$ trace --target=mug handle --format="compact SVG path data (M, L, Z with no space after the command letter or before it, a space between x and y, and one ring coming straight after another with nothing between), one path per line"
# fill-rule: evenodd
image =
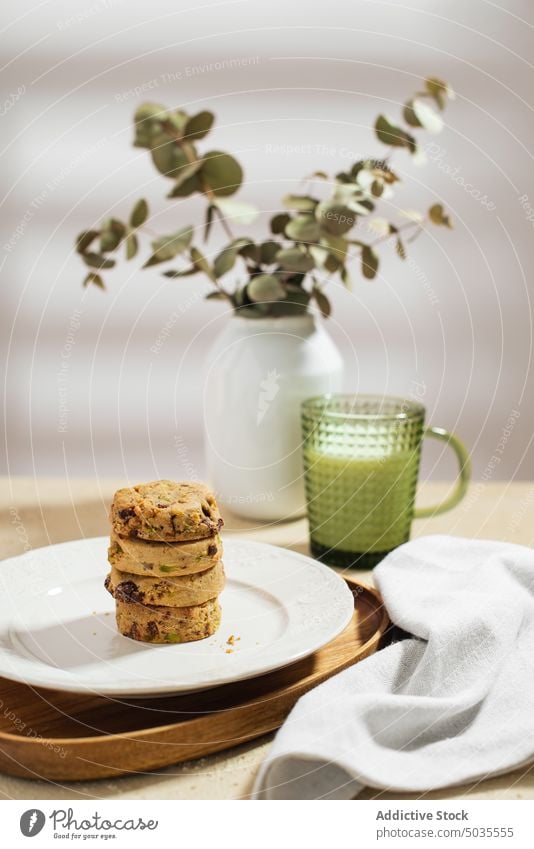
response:
M421 518L437 515L449 510L456 506L462 499L466 493L471 476L471 462L468 451L462 442L458 437L444 429L439 427L427 427L424 432L424 437L428 436L445 442L450 445L457 457L459 465L459 475L456 486L452 494L440 504L434 506L414 509L414 519Z

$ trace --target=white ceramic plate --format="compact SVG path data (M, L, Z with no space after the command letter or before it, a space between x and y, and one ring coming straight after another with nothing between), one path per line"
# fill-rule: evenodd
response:
M353 614L353 596L345 583L333 570L303 555L262 543L225 539L224 560L228 583L220 599L223 612L221 627L213 637L189 644L156 646L135 641L118 634L114 618L114 602L102 585L107 571L107 538L95 538L64 543L32 551L0 563L0 675L38 687L119 697L135 697L193 691L245 679L288 665L313 653L343 631ZM227 643L230 637L239 638L232 646Z

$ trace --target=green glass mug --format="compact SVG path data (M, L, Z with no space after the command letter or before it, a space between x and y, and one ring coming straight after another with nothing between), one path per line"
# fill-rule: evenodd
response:
M372 568L390 551L409 539L412 519L441 513L457 505L466 493L470 477L470 458L465 446L456 436L439 427L425 427L425 409L420 403L395 397L368 395L326 395L306 400L302 406L303 452L305 481L312 555L330 565L341 567ZM425 435L444 441L455 450L459 464L459 477L453 493L439 505L422 509L414 507L422 444Z

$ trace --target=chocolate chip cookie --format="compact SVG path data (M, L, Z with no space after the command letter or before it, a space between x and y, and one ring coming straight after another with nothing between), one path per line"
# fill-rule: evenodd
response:
M222 592L225 582L224 567L220 562L213 567L203 572L175 577L157 578L122 572L113 567L105 582L106 589L116 598L122 599L127 598L139 603L157 606L180 607L199 605L216 597Z
M193 482L176 482L168 480L160 480L121 489L116 492L112 503L110 516L114 532L120 536L139 538L152 541L179 541L196 540L214 536L223 525L214 495L204 484Z
M118 598L116 593L116 620L118 629L122 634L135 640L154 643L182 643L200 640L210 636L215 633L220 624L221 612L217 599L212 599L201 605L182 607L151 606L132 601L128 598Z
M151 542L139 539L124 537L112 532L108 556L108 562L119 570L139 575L154 576L177 576L201 572L211 568L221 560L223 548L219 534L192 542Z

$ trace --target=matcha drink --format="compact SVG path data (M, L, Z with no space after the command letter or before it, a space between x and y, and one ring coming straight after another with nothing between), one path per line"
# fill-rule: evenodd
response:
M416 401L388 396L366 395L331 395L308 399L302 406L303 456L312 554L332 566L372 568L389 552L409 539L413 517L432 516L456 506L464 495L469 481L470 465L468 452L456 436L442 428L424 426L425 408ZM459 461L459 476L455 490L440 504L415 510L414 504L423 435L439 439L452 447Z
M353 552L383 552L391 550L408 539L412 516L419 461L419 449L377 457L350 458L311 451L305 453L309 492L309 516L312 539L323 547Z

